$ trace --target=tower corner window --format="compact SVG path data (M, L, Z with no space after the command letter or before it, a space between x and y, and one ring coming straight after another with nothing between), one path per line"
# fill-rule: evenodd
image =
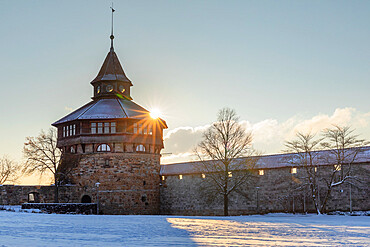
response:
M76 124L71 124L73 125L69 125L63 126L63 137L73 136L76 135Z

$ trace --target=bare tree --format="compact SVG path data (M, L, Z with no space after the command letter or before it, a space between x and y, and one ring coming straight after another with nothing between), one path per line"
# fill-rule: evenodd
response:
M346 182L352 182L358 178L351 176L351 171L353 163L357 160L359 154L363 151L363 147L369 144L369 142L363 139L358 139L358 135L353 134L354 130L347 126L342 127L336 125L332 127L334 128L325 129L323 133L325 140L321 144L323 148L328 150L325 158L326 163L331 164L330 171L327 176L323 177L323 181L325 182L327 192L326 192L322 206L322 212L325 212L328 200L330 197L333 188L341 185Z
M287 148L286 152L291 152L295 153L292 160L290 162L294 165L299 167L303 167L305 174L303 178L305 181L305 185L308 185L315 208L318 214L322 213L321 212L319 189L319 183L317 174L317 168L319 164L320 160L318 156L320 148L320 144L323 139L321 138L317 139L314 134L309 133L305 134L298 132L295 139L291 141L288 141L284 144Z
M211 187L210 193L214 192L223 197L224 215L228 216L229 200L229 195L248 180L252 174L250 170L254 168L258 160L258 156L252 156L256 153L252 148L252 134L246 132L245 128L240 123L235 111L228 108L224 108L219 111L217 121L210 126L203 134L203 140L198 145L195 151L200 161L199 172L204 173L204 177L203 181Z
M57 170L61 161L61 151L57 147L57 131L54 129L50 129L46 132L42 130L38 137L26 137L26 141L24 145L24 150L23 150L25 158L27 159L23 170L26 174L32 174L36 172L40 172L42 176L46 172L52 173L54 180L55 190L54 201L58 203L59 195L59 183Z
M362 139L358 139L358 136L353 134L353 130L349 127L334 126L333 128L325 129L321 137L316 139L314 134L307 134L297 133L295 140L286 142L285 145L288 149L286 151L295 153L291 162L299 166L304 168L305 172L304 178L310 189L312 199L316 210L318 214L324 213L329 200L331 196L332 189L356 178L351 175L352 164L357 161L358 155L369 142ZM318 170L319 165L325 165L323 169Z
M0 158L0 185L6 183L6 182L10 182L12 183L16 182L20 175L20 167L17 163L6 156L2 156L4 157Z

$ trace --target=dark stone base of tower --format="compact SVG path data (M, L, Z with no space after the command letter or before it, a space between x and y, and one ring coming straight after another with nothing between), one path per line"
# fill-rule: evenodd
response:
M159 158L159 154L121 153L105 153L101 154L97 153L83 156L78 165L70 171L71 182L77 186L75 192L81 200L85 196L90 197L92 201L97 202L99 199L99 209L100 213L109 214L159 214L160 203L159 199L160 177L159 173L160 169ZM99 187L96 186L99 181Z

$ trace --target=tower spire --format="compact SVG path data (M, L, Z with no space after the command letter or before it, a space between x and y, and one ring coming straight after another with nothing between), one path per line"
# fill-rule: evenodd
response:
M113 32L113 14L115 11L115 9L113 7L113 1L112 3L112 7L110 7L112 11L112 15L111 28L111 37L110 35L111 43L111 48L109 49L113 50L114 49L113 46L113 41L114 37Z

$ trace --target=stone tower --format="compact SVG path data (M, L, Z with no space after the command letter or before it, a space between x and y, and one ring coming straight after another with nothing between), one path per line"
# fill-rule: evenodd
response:
M113 33L111 39L111 47L97 76L91 83L94 89L93 100L52 124L58 129L58 140L57 145L63 152L63 159L58 171L64 182L74 185L74 202L99 202L100 212L106 214L159 214L160 158L160 152L163 147L163 129L167 128L165 121L159 118L154 119L150 117L150 112L137 104L131 98L130 89L133 85L126 75L113 48Z

